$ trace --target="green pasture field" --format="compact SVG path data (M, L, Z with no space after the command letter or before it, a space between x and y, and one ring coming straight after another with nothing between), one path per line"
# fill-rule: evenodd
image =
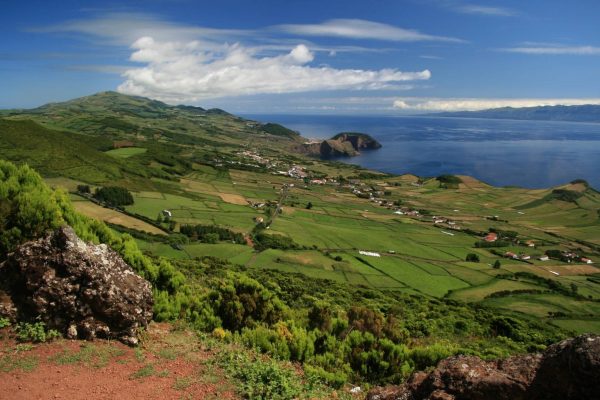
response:
M545 288L534 284L518 281L502 279L494 279L485 283L469 288L454 291L450 294L450 298L469 302L482 300L489 295L496 292L508 290L522 290L527 289L544 290Z
M115 157L120 158L128 158L136 155L143 154L147 152L147 148L135 147L127 147L125 148L121 148L110 150L105 152L105 154Z

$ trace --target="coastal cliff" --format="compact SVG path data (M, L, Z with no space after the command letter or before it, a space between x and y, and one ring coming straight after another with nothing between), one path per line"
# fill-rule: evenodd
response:
M325 140L321 142L315 142L304 145L302 151L309 155L324 157L325 158L343 156L350 157L359 155L361 150L374 150L382 147L380 143L368 134L352 132L343 132L334 136L330 139Z

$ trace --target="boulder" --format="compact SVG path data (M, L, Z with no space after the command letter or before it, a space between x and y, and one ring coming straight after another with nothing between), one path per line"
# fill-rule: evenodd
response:
M82 241L69 226L65 226L39 239L22 244L0 265L0 313L14 321L32 321L39 318L48 328L57 329L67 337L83 339L104 338L117 339L127 344L134 345L138 343L137 332L147 326L153 315L153 298L150 284L134 272L117 253L104 244L96 245Z
M474 356L455 356L440 361L435 369L429 373L417 372L403 385L371 389L367 396L367 400L483 400L488 399L527 400L557 399L570 400L600 398L600 336L592 335L585 335L566 340L548 347L543 354L518 355L502 360L486 361Z

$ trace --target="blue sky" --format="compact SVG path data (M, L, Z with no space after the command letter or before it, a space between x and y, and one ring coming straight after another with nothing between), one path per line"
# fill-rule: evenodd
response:
M8 1L0 14L0 60L0 108L31 107L108 90L156 98L173 104L181 103L223 108L238 113L340 113L403 114L443 110L479 109L492 107L600 103L600 2L540 0L516 1L455 0L333 1L233 1L154 0L138 1Z

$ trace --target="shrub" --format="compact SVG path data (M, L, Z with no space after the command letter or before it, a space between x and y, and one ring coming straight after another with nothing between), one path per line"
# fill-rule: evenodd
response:
M473 253L469 253L468 255L467 253L466 260L468 262L479 262L480 260L479 256L477 254Z
M238 331L245 327L253 327L256 323L263 322L267 324L273 324L281 319L285 309L285 305L276 296L257 281L244 275L229 273L226 279L221 280L218 284L217 288L210 293L209 298L215 314L220 318L224 327L233 331Z
M309 329L317 329L328 332L331 331L332 325L332 314L330 305L326 303L322 302L316 302L311 308L308 313L309 323Z
M29 323L22 322L17 325L15 329L16 334L19 341L26 342L44 342L52 340L60 337L60 333L57 331L52 329L48 330L43 322Z
M78 185L77 188L78 193L87 194L91 193L90 186L88 185Z
M0 317L0 329L10 326L11 324L9 319L2 317Z
M285 400L298 398L302 394L306 392L302 385L299 378L292 368L285 368L273 360L249 356L246 352L224 351L218 357L219 365L240 382L239 390L244 397L250 400Z
M380 312L365 307L353 306L348 312L348 316L349 326L362 332L368 332L372 334L376 337L381 337L384 324L384 320L383 316Z

